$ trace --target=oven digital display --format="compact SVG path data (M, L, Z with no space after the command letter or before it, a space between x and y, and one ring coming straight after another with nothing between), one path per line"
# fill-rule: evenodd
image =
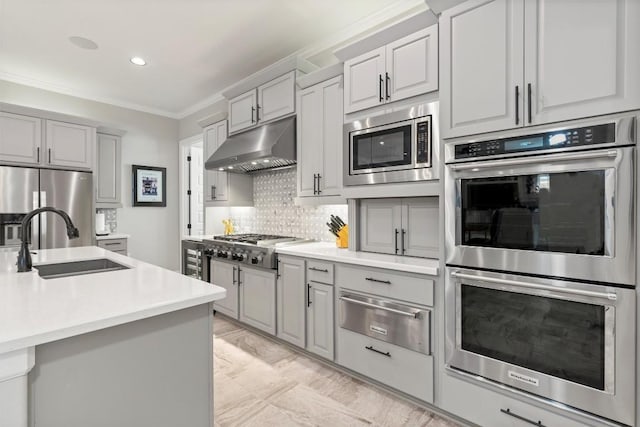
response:
M504 142L504 152L515 151L519 151L540 148L544 146L544 141L542 136L538 136L538 137L522 139L513 140Z

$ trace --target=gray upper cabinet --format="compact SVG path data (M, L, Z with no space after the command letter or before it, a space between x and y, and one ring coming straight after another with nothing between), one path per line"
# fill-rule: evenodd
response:
M295 113L295 71L292 71L229 100L229 134L239 132L269 121Z
M305 322L306 294L307 288L305 280L305 263L304 259L281 256L278 259L277 295L277 335L278 337L302 348L305 348L305 333L306 335Z
M273 335L276 335L276 277L273 271L258 269L243 266L239 268L238 281L238 285L240 296L240 307L239 320Z
M121 137L107 134L97 134L96 149L97 154L96 159L96 177L95 181L96 189L96 207L109 208L113 208L122 207L121 192Z
M640 108L640 82L635 76L640 75L640 25L640 3L634 0L607 0L581 3L579 14L572 2L541 0L471 0L443 12L440 19L441 33L440 91L441 113L441 135L446 138L559 121Z
M93 169L94 161L94 152L96 136L96 129L92 127L62 122L47 120L46 123L44 160L46 165L77 169Z
M3 112L0 112L0 162L16 163L32 165L37 165L41 162L42 119L26 116Z
M334 360L334 291L333 286L312 281L307 284L308 291L307 310L307 350L325 358L330 360Z
M343 100L342 77L339 76L300 91L298 95L297 143L298 163L297 173L298 181L298 197L310 197L337 196L341 194L342 186L342 131L344 118L343 113Z
M344 98L344 113L351 113L380 105L385 103L392 102L433 91L438 90L438 26L434 25L403 38L344 62L345 93Z
M360 212L360 247L362 251L402 255L418 257L428 257L437 258L439 254L438 235L438 225L439 211L437 198L405 198L403 199L369 199L361 201Z

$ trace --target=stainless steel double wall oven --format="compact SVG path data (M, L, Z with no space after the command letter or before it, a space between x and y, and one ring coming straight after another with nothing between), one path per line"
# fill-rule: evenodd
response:
M445 145L446 299L446 356L448 368L537 395L562 405L629 425L635 423L636 245L636 159L637 115L622 114L486 135L472 140L454 139Z

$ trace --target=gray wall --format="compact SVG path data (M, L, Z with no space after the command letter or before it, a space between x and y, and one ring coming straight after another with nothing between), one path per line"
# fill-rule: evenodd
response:
M130 234L129 247L130 256L167 268L177 270L179 266L179 207L178 184L178 134L179 124L177 120L56 93L0 80L0 102L4 102L88 118L127 131L122 140L122 176L123 208L118 210L118 232ZM131 176L131 164L167 167L167 208L132 207Z

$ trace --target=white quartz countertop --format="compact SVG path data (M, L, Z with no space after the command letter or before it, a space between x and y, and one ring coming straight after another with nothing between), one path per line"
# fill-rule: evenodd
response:
M0 252L0 354L158 315L206 303L224 298L227 294L224 289L142 261L93 246L61 249L39 250L33 257L34 270L30 272L16 273L16 262L17 252ZM51 279L42 279L36 270L38 264L76 261L106 258L129 267L131 269Z
M343 263L396 270L434 276L439 275L439 261L435 259L427 259L354 251L350 251L346 248L342 249L336 247L335 243L325 242L308 243L277 247L276 252L280 254L312 258Z
M119 239L127 239L131 236L130 235L121 233L111 233L113 234L98 236L97 234L96 239L96 240L100 240Z

